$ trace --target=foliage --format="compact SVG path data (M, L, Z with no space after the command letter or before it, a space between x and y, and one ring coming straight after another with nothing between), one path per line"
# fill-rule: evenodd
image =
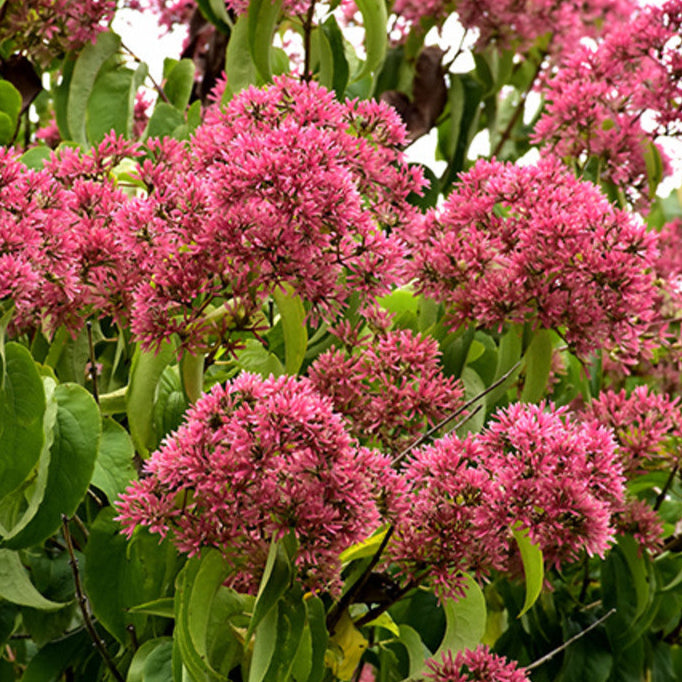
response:
M682 480L680 472L682 357L680 349L682 194L658 195L674 176L667 142L682 133L682 2L642 7L628 0L517 3L500 0L275 0L127 0L128 10L155 12L162 26L186 26L183 55L168 56L158 84L111 28L115 2L59 0L0 1L0 574L0 680L292 682L438 680L637 682L682 679ZM429 163L407 163L411 144L428 132L437 154Z

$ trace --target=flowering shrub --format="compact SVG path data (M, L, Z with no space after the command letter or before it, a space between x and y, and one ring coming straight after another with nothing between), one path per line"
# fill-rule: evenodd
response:
M126 0L120 9L155 13L162 28L186 27L185 45L152 79L130 43L112 30L115 2L0 1L0 675L0 679L259 682L369 682L373 680L674 682L682 678L681 439L680 250L682 208L675 137L679 136L682 50L680 0L649 5L622 0L559 3L265 0ZM432 130L438 160L416 154L411 142Z

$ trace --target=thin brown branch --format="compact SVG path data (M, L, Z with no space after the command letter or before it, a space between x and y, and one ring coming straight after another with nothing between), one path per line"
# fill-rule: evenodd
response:
M312 77L310 70L311 46L311 37L312 33L315 4L315 0L312 0L305 18L303 21L304 41L304 62L302 78L303 82L309 82Z
M591 631L603 623L612 615L616 612L616 608L612 608L603 616L589 626L584 630L575 635L558 647L544 656L538 659L524 668L527 670L532 670L542 665L553 658Z
M68 517L62 513L62 532L66 543L67 549L70 559L70 564L74 580L77 601L81 612L86 629L95 647L113 676L117 682L124 682L124 678L118 670L107 649L105 644L99 636L96 630L89 611L88 601L82 586L77 559L75 555L72 536L68 525L69 521Z
M158 93L160 98L166 103L171 104L171 103L163 88L153 77L149 72L147 75L154 88ZM122 49L126 51L135 61L139 63L143 63L143 60L136 55L126 44L122 43L121 44Z
M99 405L99 397L97 377L97 373L96 360L93 341L92 330L92 323L89 319L86 324L90 362L90 376L92 381L93 391L93 396L97 404Z

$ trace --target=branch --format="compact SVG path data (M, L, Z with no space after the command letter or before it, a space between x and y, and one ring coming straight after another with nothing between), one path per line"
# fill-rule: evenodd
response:
M79 607L83 617L84 624L93 643L108 668L117 682L125 682L117 668L107 649L105 644L99 636L96 630L89 612L88 605L88 601L82 586L78 566L78 562L75 556L72 537L68 525L68 519L66 515L62 513L62 530L70 560L70 565L72 570L77 600Z
M304 82L308 82L312 79L312 74L310 74L310 64L311 42L312 25L314 14L315 4L315 0L312 0L306 16L303 21L304 41L304 62L302 79Z
M326 621L328 631L332 633L342 614L353 602L355 598L362 590L370 576L372 571L378 563L382 554L388 543L394 531L394 526L390 525L385 535L371 560L360 577L339 600L331 608Z
M603 623L612 615L616 612L616 608L612 608L603 616L589 626L584 630L575 635L558 647L544 656L525 667L526 670L531 670L540 666L551 659L559 653L565 650L572 644Z
M90 375L93 387L93 396L97 404L99 405L99 398L97 378L96 360L93 341L92 330L92 323L89 319L86 324L90 361Z
M156 81L150 73L148 73L147 76L151 82L154 88L158 93L161 99L166 103L171 104L171 103L164 90L160 84L156 82ZM121 42L122 49L126 51L135 61L139 63L143 63L143 60L136 55L128 46Z

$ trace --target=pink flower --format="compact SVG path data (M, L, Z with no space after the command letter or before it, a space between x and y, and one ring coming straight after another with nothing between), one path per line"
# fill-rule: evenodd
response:
M626 212L615 209L592 184L575 179L554 160L542 160L535 166L522 167L480 160L461 180L442 207L427 214L413 250L413 271L419 291L445 304L453 328L473 320L487 327L498 328L506 323L531 321L535 326L558 330L575 354L584 357L602 346L617 353L626 361L648 348L641 336L654 318L658 298L651 269L655 261L655 236Z
M641 8L630 21L611 25L599 43L580 45L545 84L546 111L536 126L534 139L562 158L586 171L588 163L600 169L600 177L622 192L634 206L645 208L654 188L649 186L646 155L651 153L659 137L679 135L682 131L682 53L679 36L682 26L681 0L671 0L662 6ZM659 149L665 166L667 160Z
M106 24L112 20L116 5L115 0L9 0L3 7L3 18L0 27L0 40L11 39L15 52L26 52L33 61L48 65L55 57L60 57L67 51L79 49L89 42L94 42L99 32L106 30Z
M513 661L507 661L504 657L491 653L487 646L481 645L474 650L465 649L454 654L450 651L444 652L440 661L429 659L426 664L430 671L425 678L437 682L467 682L471 681L490 682L526 682L530 679L523 668L517 668L518 664Z
M230 329L257 330L261 307L272 292L286 284L313 306L313 314L333 318L354 292L365 305L403 277L403 245L396 233L416 215L405 199L410 191L419 188L420 176L408 168L398 148L405 140L404 130L393 110L375 102L338 102L324 88L282 76L265 89L250 88L233 99L224 109L209 109L188 150L177 150L178 163L164 171L165 179L161 184L147 163L140 176L152 180L149 196L125 214L131 232L149 231L149 247L155 251L145 285L138 288L132 329L146 346L154 346L173 332L180 333L185 346L193 350L211 348L217 343L229 343ZM208 323L204 312L217 300L226 303L229 315Z
M354 436L367 442L389 450L396 454L423 432L425 426L435 424L461 404L463 391L454 380L443 375L438 365L439 350L437 342L407 330L394 330L363 338L345 353L340 350L330 350L318 357L309 369L310 378L317 390L331 398L334 409L348 419L350 429Z
M131 534L136 525L147 525L155 532L170 535L180 550L192 555L209 546L220 548L235 569L229 583L251 591L257 588L271 539L293 533L299 545L296 563L301 581L309 588L337 590L340 584L338 553L379 526L380 517L376 501L385 469L390 471L390 463L378 454L357 446L344 431L341 418L332 412L328 402L314 391L308 380L288 377L264 379L244 373L224 387L217 385L191 408L184 423L146 463L144 479L130 487L117 504L126 533Z
M604 391L586 407L582 414L583 419L595 419L600 424L612 429L614 433L625 471L629 473L640 473L663 467L668 468L673 460L677 460L678 441L682 436L682 414L680 410L678 398L672 399L667 396L650 392L646 386L637 386L629 396L623 389L618 393L611 391Z
M571 420L565 408L517 403L496 413L478 439L486 466L492 473L499 492L496 501L500 514L507 514L510 523L528 531L530 540L541 547L546 563L558 565L562 562L573 560L584 550L591 554L603 555L613 538L614 530L610 522L613 512L621 507L624 495L624 479L622 466L610 430L592 423L584 424Z

